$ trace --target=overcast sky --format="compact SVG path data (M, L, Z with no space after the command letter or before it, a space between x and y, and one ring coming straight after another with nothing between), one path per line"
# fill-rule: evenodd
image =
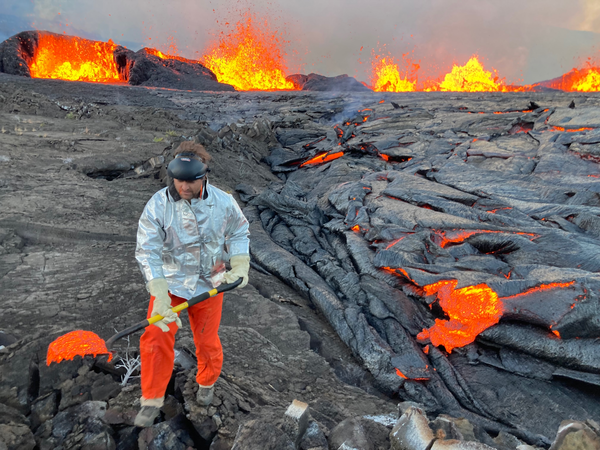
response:
M421 63L420 76L436 75L451 68L452 63L464 64L472 54L478 54L488 70L493 68L509 82L530 83L556 77L576 66L582 66L588 57L600 60L600 0L270 0L169 0L1 0L0 14L16 16L18 20L0 20L0 35L36 28L104 40L110 39L136 50L141 46L151 46L165 50L173 37L183 57L198 58L225 22L236 23L242 12L251 9L259 16L267 14L273 29L280 30L291 44L287 47L289 74L315 72L330 76L346 73L369 82L371 50L382 49L399 59L406 52Z

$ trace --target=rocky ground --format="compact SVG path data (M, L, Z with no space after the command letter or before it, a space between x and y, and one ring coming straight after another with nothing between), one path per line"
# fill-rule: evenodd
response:
M206 144L214 159L210 182L235 195L251 215L258 194L282 187L287 178L285 167L263 162L273 151L285 147L298 158L307 154L305 144L323 137L333 142L340 138L333 126L355 117L364 108L377 109L382 119L367 125L376 133L376 126L408 130L423 122L435 125L431 132L441 134L458 127L441 117L450 108L487 111L491 117L479 133L483 135L496 125L493 111L526 110L533 100L543 107L598 106L596 95L552 94L477 95L443 94L384 95L379 94L191 92L30 79L0 74L0 272L3 297L0 329L0 435L7 448L247 448L358 448L381 449L460 445L449 438L480 443L508 450L524 444L549 446L562 420L575 419L564 434L577 433L584 445L597 445L599 400L595 382L552 384L552 390L563 395L532 406L554 412L547 416L553 433L522 417L530 400L525 391L542 391L550 379L512 375L509 382L522 385L522 407L514 414L526 424L513 430L522 441L504 431L486 433L483 426L447 416L424 405L401 405L402 419L398 422L398 394L390 393L365 355L343 342L311 286L301 287L296 280L270 268L255 248L249 287L226 295L221 335L226 360L213 405L207 409L194 405L193 346L186 324L178 335L176 369L163 415L154 427L141 431L132 426L139 399L139 384L134 377L124 387L119 384L123 372L101 357L45 366L45 352L52 339L74 329L90 330L105 338L145 317L147 294L133 256L138 218L147 200L160 188L165 164L180 141L193 139ZM387 162L377 157L369 164L379 170L393 169L403 162L402 150ZM138 335L119 343L119 357L135 358ZM402 107L417 110L391 122L385 119L385 108L391 112ZM483 375L456 356L454 360L465 377L471 369L478 381ZM307 403L310 415L307 419L301 403L289 409L294 400ZM488 392L480 386L480 392L502 399L502 392ZM499 149L480 148L479 152L503 152Z

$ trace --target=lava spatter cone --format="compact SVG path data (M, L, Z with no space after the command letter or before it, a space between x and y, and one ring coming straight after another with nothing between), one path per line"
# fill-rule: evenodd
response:
M114 335L105 342L97 334L87 331L79 330L68 333L59 337L49 345L46 362L48 366L53 362L59 363L64 360L73 360L75 356L82 356L91 355L95 357L100 354L109 354L108 361L112 360L112 355L111 348L116 341L135 332L143 329L163 319L161 315L157 315L140 322ZM170 309L177 313L218 294L235 288L241 284L243 280L241 278L230 284L223 284L173 308Z

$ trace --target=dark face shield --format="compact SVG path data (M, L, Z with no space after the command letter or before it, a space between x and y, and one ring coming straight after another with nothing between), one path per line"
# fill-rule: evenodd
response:
M208 166L198 159L193 155L182 154L176 156L169 164L167 168L168 175L173 179L184 181L194 181L205 176L208 171Z

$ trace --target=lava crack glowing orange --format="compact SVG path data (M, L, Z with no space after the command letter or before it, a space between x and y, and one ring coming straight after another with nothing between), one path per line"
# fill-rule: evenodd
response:
M98 42L71 36L65 36L46 34L41 34L39 40L37 51L29 68L32 78L49 78L73 81L110 82L117 82L121 81L113 53L116 46L112 41L104 42Z
M227 34L222 33L219 39L208 51L203 58L204 65L214 72L219 82L233 85L237 90L297 90L293 82L285 80L286 65L282 48L285 43L276 32L272 32L266 20L257 26L256 20L251 14L247 14L245 20L237 23L234 32Z
M99 336L92 332L80 330L77 330L61 336L50 344L47 353L47 365L53 362L59 363L64 360L73 360L75 356L79 356L83 357L89 355L95 356L99 354L109 354L108 362L112 359L112 355L108 350L104 341Z

